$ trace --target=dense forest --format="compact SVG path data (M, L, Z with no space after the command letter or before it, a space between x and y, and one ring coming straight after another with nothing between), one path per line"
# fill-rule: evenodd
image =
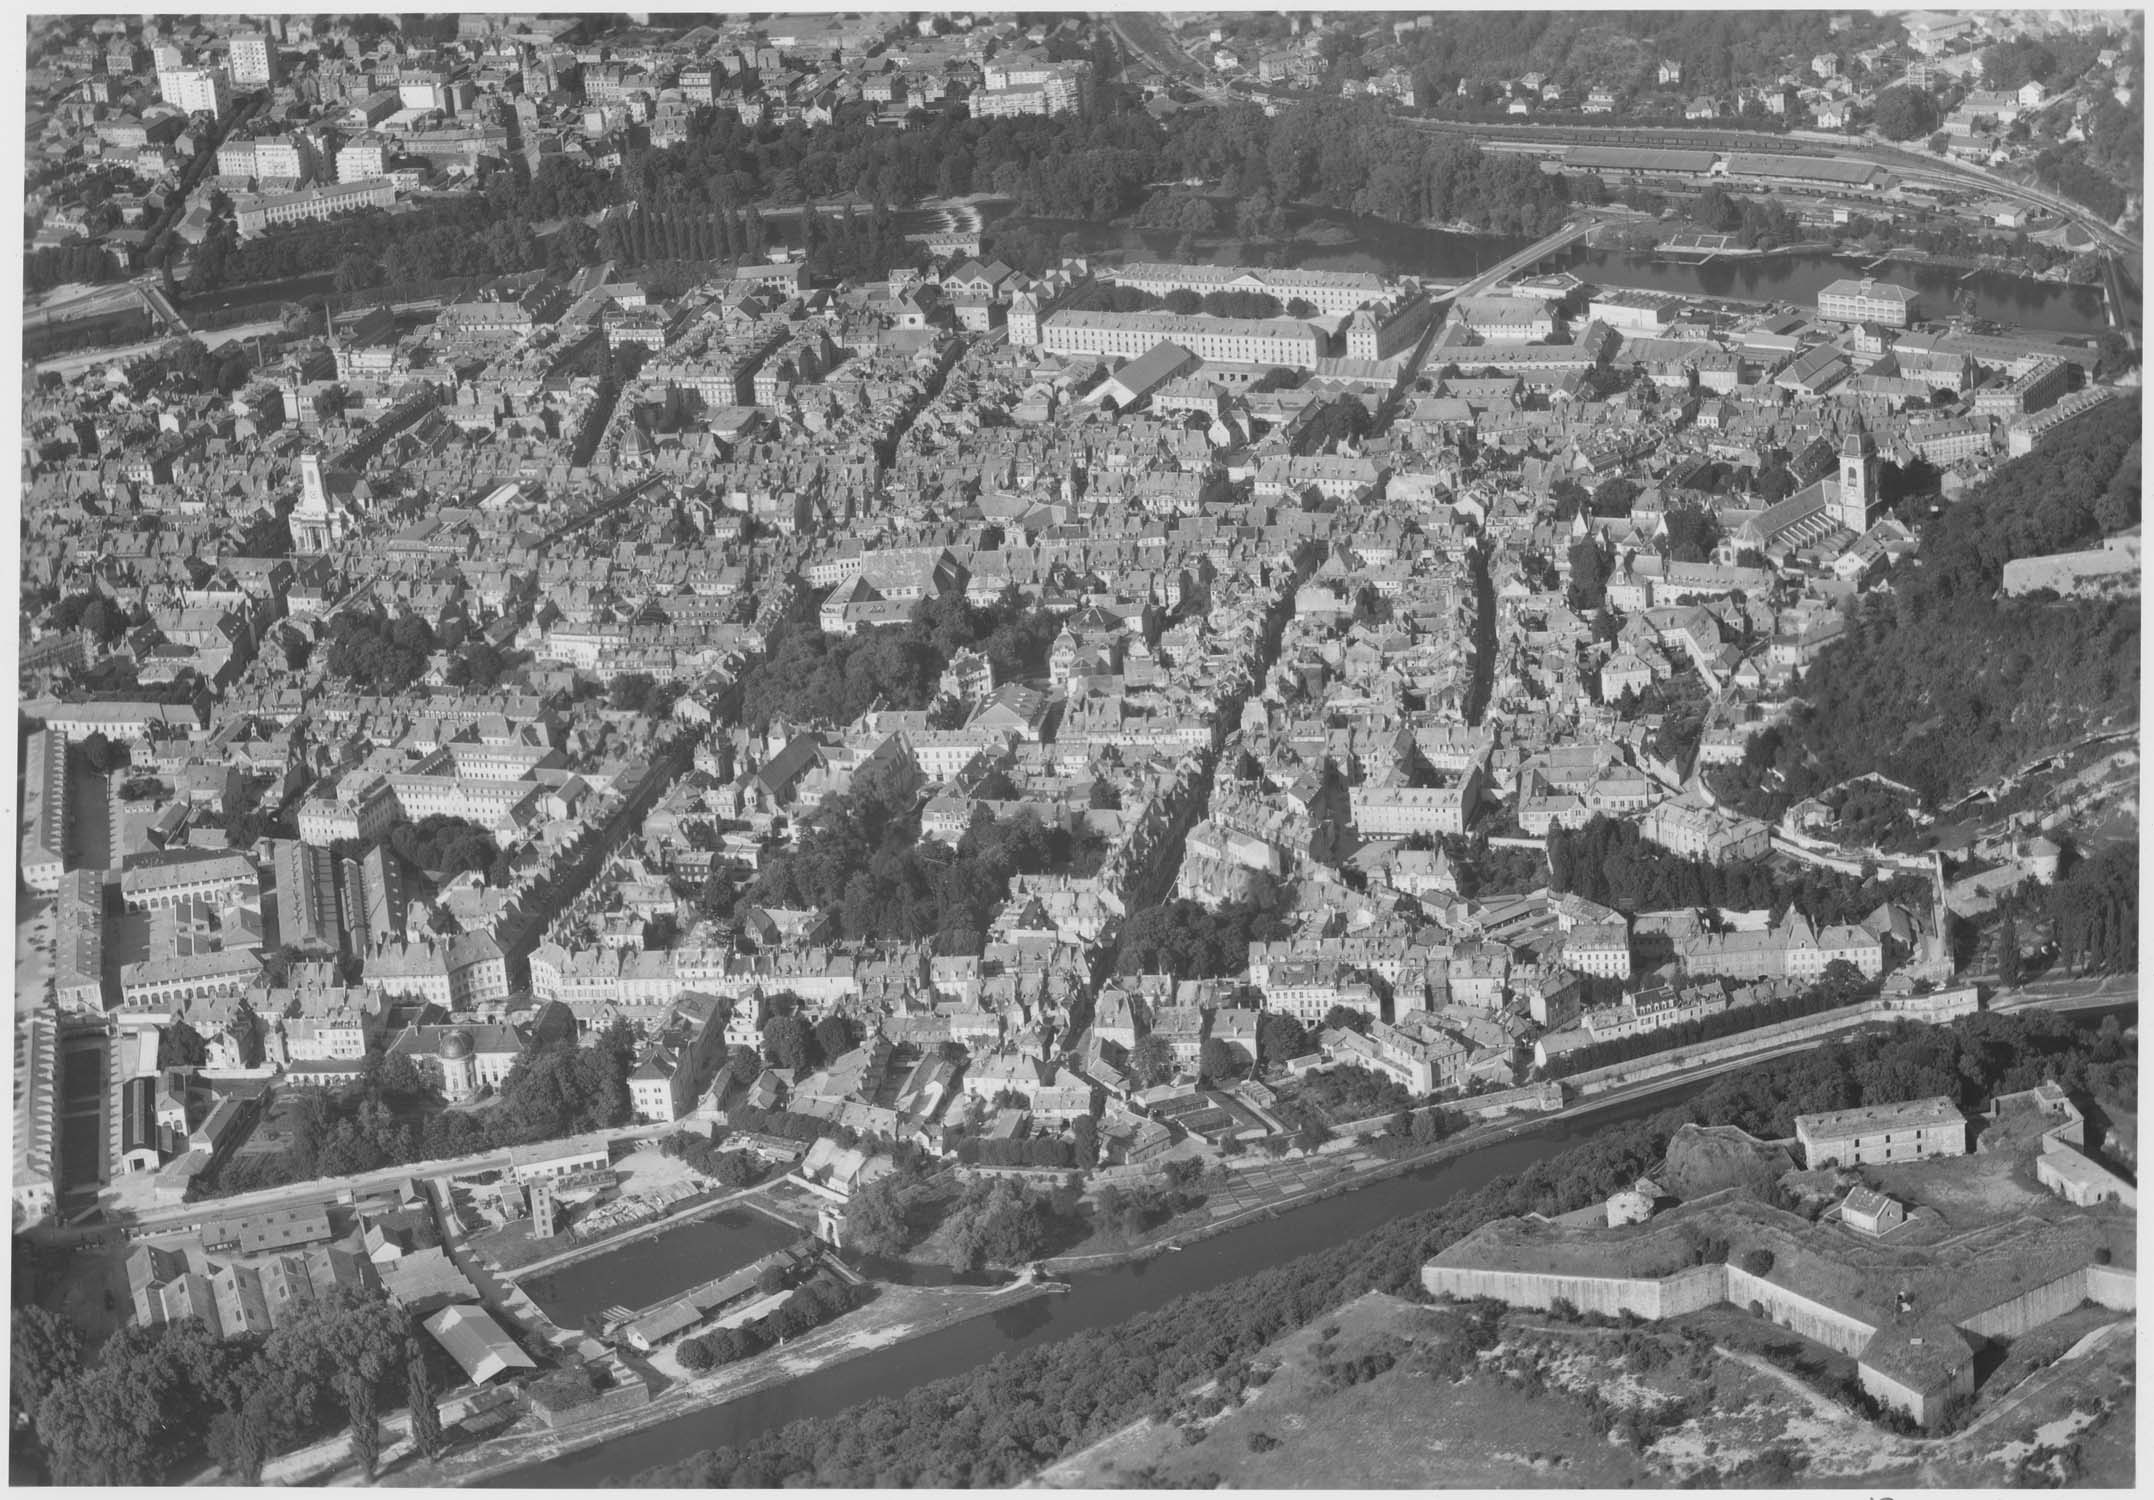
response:
M1867 599L1848 638L1827 650L1797 685L1803 705L1787 726L1767 729L1752 741L1743 763L1715 773L1716 786L1747 813L1768 817L1853 775L1876 770L1917 790L1931 806L2101 726L2136 723L2139 697L2139 613L2137 601L2000 600L2002 567L2009 560L2090 545L2139 521L2139 398L2133 394L2090 412L2045 446L2008 464L1924 527L1916 565L1901 571L1892 594Z
M1732 1124L1762 1135L1786 1136L1795 1114L1944 1094L1966 1106L2052 1077L2131 1109L2136 1103L2136 1053L2112 1020L2096 1032L2047 1015L1983 1015L1941 1029L1906 1023L1882 1035L1748 1068L1716 1080L1692 1099L1647 1119L1606 1127L1581 1144L1472 1193L1293 1262L1195 1294L1119 1323L1000 1357L971 1371L862 1404L830 1418L800 1421L641 1475L638 1483L676 1487L814 1485L1009 1486L1154 1409L1191 1381L1232 1375L1266 1344L1370 1289L1417 1296L1418 1272L1426 1258L1493 1218L1534 1212L1552 1214L1584 1206L1658 1166L1672 1132L1684 1123Z

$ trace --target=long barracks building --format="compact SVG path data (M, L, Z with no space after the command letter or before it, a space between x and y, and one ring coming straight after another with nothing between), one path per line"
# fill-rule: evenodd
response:
M1169 339L1210 363L1237 363L1313 370L1324 353L1323 335L1306 323L1291 319L1243 319L1188 316L1159 312L1060 311L1050 316L1041 327L1041 347L1052 354L1102 354L1134 359Z
M1324 314L1348 313L1368 304L1385 300L1396 288L1377 274L1313 270L1160 263L1138 263L1103 273L1104 279L1157 296L1184 289L1201 295L1238 291L1270 294L1284 305L1298 298L1307 301Z

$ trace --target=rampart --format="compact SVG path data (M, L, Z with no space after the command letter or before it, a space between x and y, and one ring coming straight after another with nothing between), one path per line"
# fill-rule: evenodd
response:
M1964 1331L1987 1338L2012 1339L2067 1313L2089 1300L2108 1308L2130 1311L2136 1308L2136 1280L2134 1271L2106 1266L2087 1266L2041 1285L1966 1320L1959 1325Z
M1665 1278L1616 1278L1439 1266L1425 1265L1422 1279L1427 1292L1465 1299L1489 1296L1517 1306L1548 1308L1561 1299L1580 1311L1617 1317L1626 1312L1649 1321L1680 1316L1726 1301L1726 1266L1714 1264L1686 1269Z
M1871 1324L1732 1265L1713 1264L1685 1269L1664 1278L1599 1277L1427 1264L1422 1277L1425 1291L1462 1300L1488 1296L1514 1306L1548 1309L1561 1299L1579 1311L1614 1317L1627 1313L1646 1320L1673 1318L1724 1302L1746 1308L1755 1301L1765 1317L1811 1340L1858 1359L1879 1329ZM2012 1339L2071 1311L2087 1300L2118 1311L2136 1310L2136 1275L2131 1269L2088 1265L1960 1322L1959 1328L1984 1338Z
M1814 1341L1857 1358L1878 1330L1872 1325L1733 1265L1726 1267L1727 1301L1744 1308L1755 1300L1764 1315L1776 1323Z

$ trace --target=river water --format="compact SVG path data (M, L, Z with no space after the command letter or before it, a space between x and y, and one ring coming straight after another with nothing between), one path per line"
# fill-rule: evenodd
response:
M1816 253L1721 259L1701 265L1577 246L1560 253L1548 263L1596 284L1651 289L1684 295L1813 304L1819 288L1844 277L1871 274L1915 288L1927 318L1960 311L1971 316L2053 333L2095 335L2108 327L2101 294L2095 286L2071 286L1993 271L1968 272L1916 262L1886 262ZM1132 259L1174 259L1187 250L1199 264L1263 264L1270 260L1303 268L1417 276L1439 280L1468 279L1530 243L1524 238L1460 234L1332 211L1297 208L1288 217L1291 240L1256 242L1205 236L1189 246L1178 231L1012 216L1010 203L979 204L982 221L1036 229L1076 253ZM276 283L253 285L186 300L192 313L275 298L291 300L332 290L331 273L321 272ZM913 209L896 215L901 232L925 236L949 231L952 222L942 211ZM795 216L778 214L767 221L773 246L791 245L798 236ZM2128 295L2127 316L2137 322L2137 288Z
M704 1449L733 1445L795 1420L831 1416L857 1404L964 1372L1002 1354L1126 1320L1188 1293L1204 1290L1333 1246L1406 1215L1429 1210L1565 1150L1609 1126L1649 1115L1700 1093L1714 1078L1685 1081L1587 1114L1549 1122L1446 1162L1390 1177L1193 1244L1181 1252L1069 1277L1070 1292L1033 1298L998 1313L863 1355L811 1375L492 1481L492 1487L585 1487L629 1480L642 1471L679 1462ZM2133 1003L2074 1013L2068 1019L2091 1030L2112 1015L2128 1027L2137 1021Z
M606 1308L617 1305L639 1310L744 1267L762 1256L801 1238L800 1230L748 1209L727 1209L620 1248L521 1281L523 1287L558 1326L596 1331Z
M2092 335L2108 327L2099 288L2059 284L1995 271L1970 272L1918 262L1886 261L1816 252L1720 259L1702 265L1578 246L1559 253L1547 264L1595 284L1650 289L1685 295L1812 305L1820 288L1844 277L1869 275L1911 286L1921 295L1923 316L1940 317L1954 312L2052 333ZM1302 268L1465 280L1527 246L1525 238L1463 234L1331 211L1297 208L1287 218L1291 240L1255 242L1208 236L1191 241L1178 231L1011 216L1009 204L980 204L983 221L1033 229L1078 253L1128 259L1190 259L1206 264L1290 264ZM945 226L938 215L917 212L900 216L906 232L929 233Z
M1125 1320L1173 1300L1332 1246L1407 1214L1425 1211L1556 1154L1612 1124L1649 1115L1706 1087L1700 1080L1579 1117L1552 1122L1448 1162L1385 1179L1145 1261L1072 1276L1068 1293L1031 1298L1004 1311L874 1352L719 1407L699 1411L559 1460L503 1476L496 1486L594 1486L683 1460L704 1449L735 1444L793 1420L833 1415L853 1405L971 1369L995 1356Z

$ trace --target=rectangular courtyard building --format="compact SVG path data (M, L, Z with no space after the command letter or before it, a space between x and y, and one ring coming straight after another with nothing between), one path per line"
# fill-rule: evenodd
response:
M1795 1123L1797 1136L1805 1148L1807 1167L1864 1165L1967 1154L1966 1119L1947 1097L1935 1097L1870 1107L1797 1116Z

